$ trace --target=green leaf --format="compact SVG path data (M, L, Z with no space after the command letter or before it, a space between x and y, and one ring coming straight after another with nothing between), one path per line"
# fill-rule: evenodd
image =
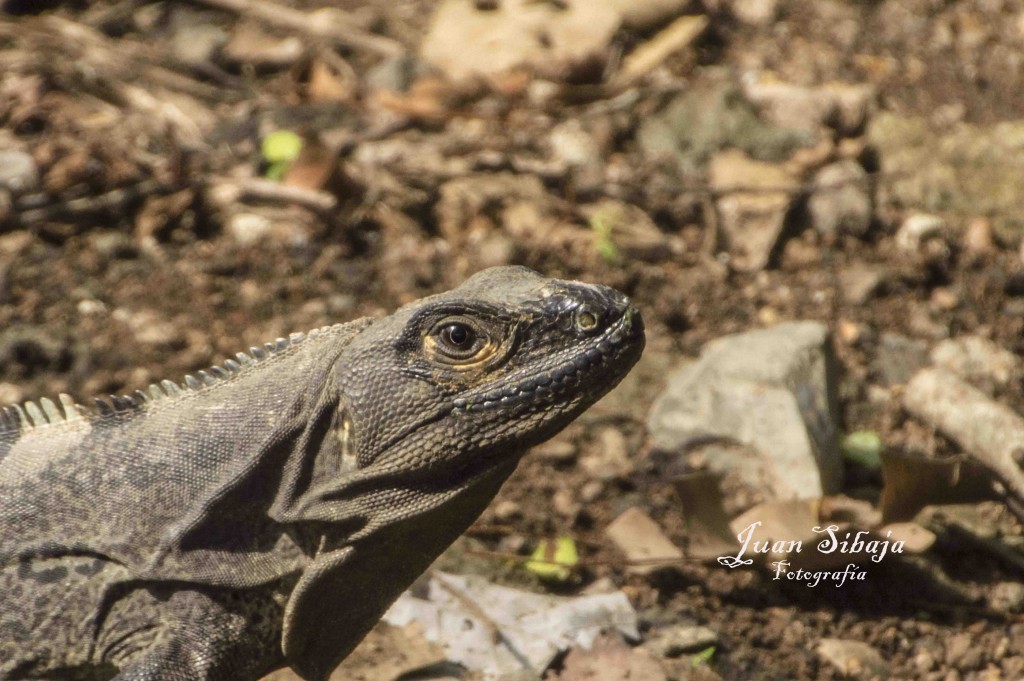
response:
M693 667L697 667L706 665L710 662L716 651L716 646L710 646L704 649L699 652L692 655L690 659L691 665Z
M525 564L525 569L543 579L558 581L566 581L572 574L572 568L578 564L579 560L578 551L574 541L571 537L560 537L554 540L542 540L531 556L531 560Z
M287 164L293 161L298 157L303 145L302 138L297 134L289 130L278 130L267 135L262 139L261 152L266 162L273 164Z
M842 440L841 447L843 455L846 459L863 467L874 470L881 466L880 457L883 450L883 444L881 438L876 432L868 430L860 430L849 434Z

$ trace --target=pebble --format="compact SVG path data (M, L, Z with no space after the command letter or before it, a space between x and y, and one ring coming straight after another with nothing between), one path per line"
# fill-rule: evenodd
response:
M2 150L0 154L0 188L6 188L16 195L32 191L39 185L39 172L38 167L33 157L24 151L12 150Z
M970 221L964 233L964 248L968 255L976 257L984 256L990 254L994 249L994 242L992 225L989 219L984 217L978 217Z
M644 645L656 656L667 657L678 657L684 654L698 652L718 643L719 638L717 632L706 626L683 624L657 629Z
M522 511L519 504L511 500L503 500L496 503L493 511L495 519L502 522L506 522L522 517Z
M889 673L888 664L877 650L868 644L858 641L829 638L825 638L820 641L817 648L817 653L821 658L835 667L842 675L852 678L867 678L876 677L887 678Z
M576 445L571 442L558 439L554 439L540 445L532 449L533 455L537 456L547 461L554 463L572 463L577 458L578 452Z
M597 450L590 452L580 460L580 466L590 477L603 481L628 478L633 472L635 468L634 462L630 459L628 443L624 435L615 427L606 427L599 431L596 438Z
M731 149L715 155L710 162L708 173L710 190L717 196L716 205L722 230L727 240L733 266L742 271L756 271L765 268L783 235L787 216L798 188L795 179L784 167L755 160L738 150Z
M850 160L843 160L824 167L817 174L814 180L815 190L808 200L807 208L812 225L822 235L828 237L845 234L860 237L866 236L871 226L873 213L873 203L867 185L867 173L858 162Z
M885 280L886 272L883 268L862 264L854 264L840 271L839 276L840 287L847 303L857 306L865 303L872 298Z
M624 555L628 561L637 561L627 567L627 572L638 574L649 574L675 564L683 559L683 553L664 533L658 525L643 511L636 507L631 507L619 515L605 530L605 535ZM666 563L660 564L652 562L662 558Z
M929 239L939 237L946 230L946 222L940 217L935 215L920 213L915 213L906 218L900 225L895 238L897 247L905 252L914 253L919 251L923 242Z
M885 331L881 336L876 356L872 365L882 385L887 386L903 385L908 382L917 371L927 365L928 361L927 352L927 344L923 341L908 338L899 334Z

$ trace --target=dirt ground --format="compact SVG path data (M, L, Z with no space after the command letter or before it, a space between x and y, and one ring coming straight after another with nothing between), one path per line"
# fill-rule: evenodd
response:
M730 570L695 559L650 576L632 574L603 531L625 508L640 507L681 547L688 534L672 484L653 460L645 419L670 370L695 357L710 339L790 320L820 320L831 327L841 369L839 429L877 432L888 449L953 454L958 447L906 413L900 400L905 362L916 367L943 338L977 334L1019 357L1024 351L1024 193L1017 191L1024 96L1024 1L709 0L677 7L647 24L616 23L584 59L549 59L507 72L461 79L456 68L498 56L466 46L461 66L423 56L435 3L295 0L286 4L309 23L262 17L221 2L0 0L0 380L0 404L67 392L79 398L125 392L202 368L269 339L364 315L379 315L494 264L524 264L549 275L610 284L633 297L649 328L646 356L624 385L523 465L447 562L538 592L553 588L485 553L528 555L542 538L569 534L581 549L582 568L558 593L569 595L606 576L630 595L646 637L673 626L701 624L718 633L712 656L699 663L688 654L659 660L670 679L870 679L871 672L829 663L817 652L821 639L861 640L882 655L892 679L1024 679L1024 597L1001 610L987 597L995 586L1020 583L1021 549L1000 555L966 542L941 541L917 561L883 561L863 584L816 589L774 580L766 570ZM729 222L712 167L733 147L793 178L767 244ZM870 209L856 225L825 226L813 205L819 169L840 161L854 164ZM621 76L631 58L680 15L705 17L707 23L632 77ZM304 144L279 183L263 141L274 131L296 132ZM877 503L882 483L878 470L848 464L844 494ZM752 120L801 119L798 126L747 122L723 133L699 115L721 105L722 122L757 98ZM655 120L674 130L700 125L700 138L656 153ZM900 240L909 216L934 215L940 225L909 247ZM985 508L1001 535L1020 539L1020 524L998 503ZM994 391L995 399L1019 411L1024 404L1019 373ZM837 84L864 110L822 109L822 93ZM346 11L345 30L316 32L330 17L310 13L327 7ZM600 467L611 450L628 453L626 465L609 471ZM550 678L575 678L557 660ZM561 45L556 23L545 40ZM909 355L891 352L894 336ZM795 88L779 94L763 82Z

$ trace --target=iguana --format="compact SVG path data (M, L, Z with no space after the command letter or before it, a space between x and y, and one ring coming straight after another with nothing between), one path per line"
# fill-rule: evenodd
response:
M134 395L98 401L98 411L84 409L66 396L4 409L0 421L0 679L118 679L124 681L247 680L289 664L304 679L320 681L350 652L398 595L478 517L529 448L551 437L620 381L640 356L645 341L641 316L624 295L605 287L545 278L523 267L486 269L455 289L404 306L389 317L330 326L252 349L179 384L166 380Z

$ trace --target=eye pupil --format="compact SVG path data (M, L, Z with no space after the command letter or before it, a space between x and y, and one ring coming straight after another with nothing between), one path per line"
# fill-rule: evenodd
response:
M472 340L472 331L467 327L460 324L452 324L445 327L442 331L442 337L445 342L454 347L461 348L471 344Z

